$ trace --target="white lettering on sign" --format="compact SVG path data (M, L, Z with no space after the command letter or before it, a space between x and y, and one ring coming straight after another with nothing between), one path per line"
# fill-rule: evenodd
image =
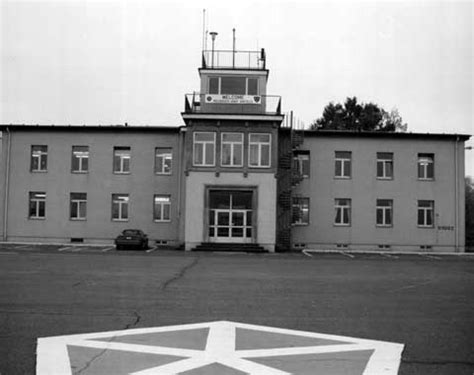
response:
M208 94L205 98L206 103L219 104L261 104L261 96L245 95L240 95L228 94L224 95Z

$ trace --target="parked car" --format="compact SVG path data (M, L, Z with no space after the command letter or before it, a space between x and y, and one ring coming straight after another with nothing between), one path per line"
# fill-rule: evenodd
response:
M148 238L146 234L142 230L136 229L124 229L120 235L116 237L115 241L116 249L119 250L127 248L136 247L140 249L148 249Z

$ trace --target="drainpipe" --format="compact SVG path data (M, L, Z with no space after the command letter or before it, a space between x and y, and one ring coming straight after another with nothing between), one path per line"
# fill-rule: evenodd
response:
M459 223L458 216L459 207L458 196L458 189L459 185L458 180L458 146L459 138L460 137L456 136L455 143L455 181L454 194L455 204L454 211L455 217L454 224L455 246L454 251L458 253L458 243L459 243L458 239L459 231L458 227Z
M4 209L3 232L3 241L7 241L7 234L8 224L7 226L8 218L8 214L9 192L9 188L10 166L11 143L11 133L9 128L7 126L6 130L8 135L7 142L7 155L5 172L5 176L4 205Z
M178 216L178 222L179 224L178 235L180 238L182 234L184 239L184 224L182 221L182 204L183 196L182 187L183 171L185 164L185 155L184 150L185 146L184 141L185 133L187 129L181 126L179 133L178 146L178 164L177 162L178 168L177 172L178 176L178 203L177 201L178 207L177 206Z

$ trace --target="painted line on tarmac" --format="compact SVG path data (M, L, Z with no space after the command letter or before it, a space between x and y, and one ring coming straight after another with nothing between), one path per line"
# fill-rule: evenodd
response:
M68 247L63 247L58 249L59 252L65 251L74 248L70 246L66 246Z
M71 374L74 369L85 369L93 360L97 373L132 373L136 375L167 374L176 374L196 370L202 373L245 373L252 375L288 375L292 373L314 373L360 375L397 375L404 345L399 343L371 340L342 336L225 321L134 329L106 332L39 338L37 342L36 375L63 374Z
M338 252L342 255L343 255L350 258L355 258L355 255L348 253L347 253L343 251Z
M150 253L155 251L157 248L156 246L150 249L146 250L146 253Z
M308 250L304 249L302 252L303 254L309 257L313 257Z
M101 250L103 252L107 252L115 248L113 245L112 247L108 247Z
M30 245L18 245L20 246L15 246L14 249L17 250L28 250L32 249L32 246Z
M15 252L0 252L0 255L19 255L19 253Z
M384 253L380 253L378 254L387 258L394 259L399 259L399 257L395 255L391 254Z
M424 254L420 254L420 256L425 257L429 259L438 260L442 260L440 259L442 258L438 257L432 255Z

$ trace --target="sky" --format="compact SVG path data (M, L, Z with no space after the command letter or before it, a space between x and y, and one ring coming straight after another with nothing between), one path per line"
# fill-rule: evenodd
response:
M236 50L255 50L265 47L270 75L267 91L269 95L281 95L283 111L292 110L307 126L318 117L329 102L343 102L345 98L355 96L363 103L374 102L388 111L396 107L411 132L474 134L474 7L473 2L437 1L313 1L295 0L185 1L67 0L46 1L0 0L0 124L117 124L183 126L184 94L199 90L198 68L201 61L203 23L203 9L206 9L207 30L218 32L215 49L232 49L232 28L236 28ZM474 176L474 150L466 150L466 174ZM474 139L465 145L474 147Z

